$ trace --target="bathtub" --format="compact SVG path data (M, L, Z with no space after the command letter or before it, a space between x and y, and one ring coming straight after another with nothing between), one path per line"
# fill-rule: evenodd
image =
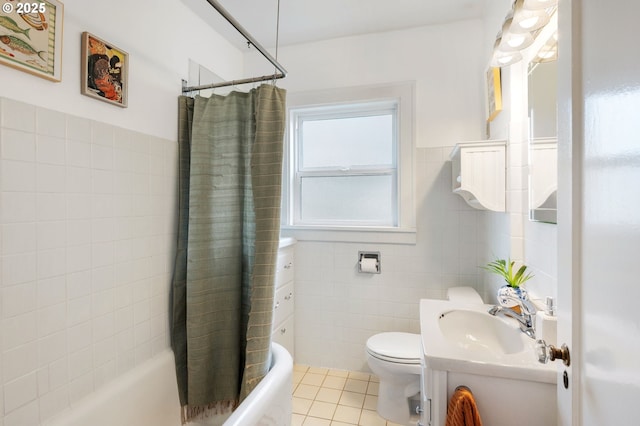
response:
M181 421L173 351L167 350L128 373L116 379L43 424L49 426L180 426ZM292 357L280 344L272 343L272 365L268 374L225 422L223 426L289 426L291 422L292 403L291 394L292 372ZM216 424L212 421L197 424Z

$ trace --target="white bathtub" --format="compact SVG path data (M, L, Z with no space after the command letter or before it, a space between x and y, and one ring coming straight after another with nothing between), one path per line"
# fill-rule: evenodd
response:
M168 350L81 400L74 406L42 424L48 426L181 426L181 422L173 352ZM224 422L224 426L289 426L291 422L292 401L291 396L292 370L292 357L280 344L272 343L273 360L271 369L268 374L230 417Z

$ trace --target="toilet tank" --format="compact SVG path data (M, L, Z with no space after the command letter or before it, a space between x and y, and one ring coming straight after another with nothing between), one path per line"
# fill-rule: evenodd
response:
M447 299L451 301L461 302L466 303L473 303L482 304L484 303L482 299L478 293L474 288L467 286L461 286L457 287L452 287L447 290Z

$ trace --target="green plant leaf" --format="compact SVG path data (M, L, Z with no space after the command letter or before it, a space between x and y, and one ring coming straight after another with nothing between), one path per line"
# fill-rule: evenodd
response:
M496 259L482 268L492 273L494 273L504 278L508 285L515 288L518 287L533 277L531 273L526 273L527 266L523 265L514 273L514 269L515 261L500 259Z

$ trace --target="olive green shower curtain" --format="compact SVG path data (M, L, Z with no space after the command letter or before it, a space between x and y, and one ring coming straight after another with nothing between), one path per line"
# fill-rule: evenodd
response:
M234 92L226 96L179 98L179 146L180 150L178 244L172 287L171 344L175 354L178 383L184 421L232 411L268 372L275 272L279 236L282 156L285 114L285 91L270 85L263 85L246 93Z

